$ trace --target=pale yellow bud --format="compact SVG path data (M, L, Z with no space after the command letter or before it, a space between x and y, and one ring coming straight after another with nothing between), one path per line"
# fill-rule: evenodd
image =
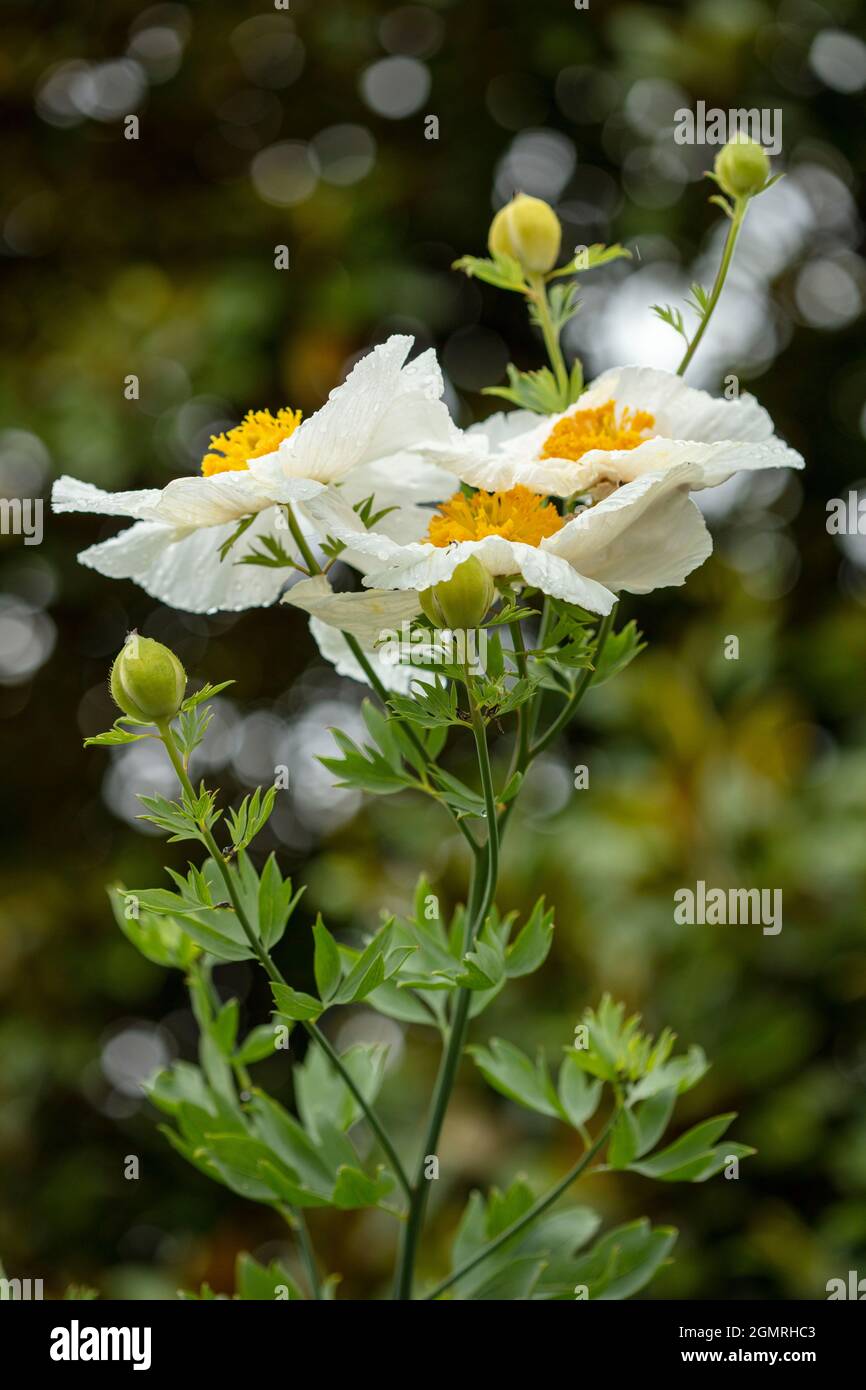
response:
M518 194L495 214L489 231L488 244L491 253L509 256L517 260L526 273L546 273L553 268L559 255L562 231L560 222L554 210L543 200L525 194Z

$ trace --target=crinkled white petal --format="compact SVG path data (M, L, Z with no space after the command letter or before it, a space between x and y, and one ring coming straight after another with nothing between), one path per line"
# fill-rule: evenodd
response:
M371 649L381 640L383 632L399 628L403 621L414 619L420 612L420 603L416 592L374 591L334 592L326 576L320 575L307 579L302 579L287 592L283 601L304 610L310 615L356 637L363 647Z
M137 520L157 522L176 528L213 527L265 509L271 505L271 500L253 475L246 470L233 470L207 477L193 476L174 479L163 488L111 493L65 475L56 481L52 493L52 505L55 512L77 511L130 517ZM307 487L306 496L316 489Z
M489 491L506 490L519 484L545 495L562 497L589 492L597 488L630 482L646 473L675 468L683 464L696 464L692 485L695 490L718 485L737 472L776 467L803 468L803 457L777 440L759 443L724 440L711 443L670 439L660 436L648 440L631 450L588 450L578 462L557 458L522 460L501 457L467 469L465 481Z
M427 462L415 453L404 451L384 458L361 464L346 474L339 486L343 496L353 504L374 496L376 510L383 507L403 504L446 501L459 489L460 483L454 473Z
M772 419L749 393L731 401L688 386L675 374L647 367L623 367L604 372L568 411L539 420L533 416L527 429L490 433L488 449L483 450L481 432L470 431L441 447L431 446L424 454L432 464L455 471L466 483L491 491L506 490L520 483L541 494L565 497L609 484L629 482L645 473L688 463L696 465L693 489L717 485L738 471L777 467L803 468L803 457L774 437ZM588 450L579 461L541 457L545 444L558 421L602 405L614 399L617 409L646 410L654 416L656 435L631 450Z
M344 382L332 391L326 403L281 443L275 453L251 462L251 471L267 477L269 487L274 488L274 461L278 461L285 478L311 478L323 483L337 482L356 466L412 449L422 441L444 442L457 432L442 398L443 381L434 353L428 350L408 365L404 365L413 340L405 335L394 335L358 361Z
M110 540L90 547L78 556L81 563L110 578L133 580L158 601L188 612L207 613L241 610L273 604L286 585L295 583L296 571L237 563L262 535L275 535L286 550L295 553L291 539L281 523L283 514L273 507L260 513L221 562L218 549L236 528L236 522L189 531L178 530L158 522L140 521Z
M712 551L712 541L702 514L688 493L694 485L695 467L684 465L646 476L624 486L599 503L577 514L559 531L542 542L541 550L561 557L582 573L618 592L646 593L656 588L682 584L689 573L705 561Z
M310 628L321 654L334 664L338 673L369 684L369 679L346 641L344 633L348 632L357 639L377 676L386 688L408 694L414 681L428 682L432 677L427 670L391 658L391 652L399 649L403 626L419 614L420 606L416 593L382 591L372 592L334 593L325 575L299 581L286 595L284 601L302 609L310 615Z

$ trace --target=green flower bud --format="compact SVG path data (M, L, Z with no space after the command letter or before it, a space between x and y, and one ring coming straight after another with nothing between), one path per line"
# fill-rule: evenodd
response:
M171 650L157 641L131 633L111 669L110 690L115 703L129 716L147 722L161 722L173 719L178 712L185 695L187 677L182 665Z
M716 176L723 191L733 198L754 196L762 189L770 174L770 165L768 157L762 146L744 134L738 132L720 151L716 157L714 168Z
M507 255L517 260L526 273L546 273L552 269L559 255L562 231L560 222L554 211L544 200L518 193L512 200L497 212L490 226L488 245L491 253Z
M423 612L436 627L457 630L465 630L479 626L486 615L495 597L495 587L491 576L476 557L472 556L458 566L451 578L423 591L419 596Z

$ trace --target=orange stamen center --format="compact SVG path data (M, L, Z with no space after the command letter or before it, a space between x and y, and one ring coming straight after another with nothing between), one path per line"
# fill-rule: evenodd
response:
M496 534L509 540L536 546L546 537L552 535L562 527L564 520L554 506L524 486L518 485L507 491L490 493L480 491L469 497L461 493L441 505L429 525L427 539L434 545L443 547L454 542L477 541Z
M246 469L248 460L266 455L274 451L282 441L290 436L301 422L301 411L281 409L274 416L269 410L249 411L241 424L219 435L211 436L210 451L204 457L202 463L202 474L206 477L223 472Z
M598 449L608 451L633 449L650 437L655 425L655 418L650 412L623 407L617 419L616 403L612 400L598 407L578 410L557 422L544 444L541 453L542 458L562 458L578 462L588 451Z

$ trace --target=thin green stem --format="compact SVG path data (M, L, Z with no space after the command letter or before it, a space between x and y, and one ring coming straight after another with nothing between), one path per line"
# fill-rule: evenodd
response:
M380 1120L327 1038L315 1024L308 1020L303 1022L306 1031L326 1053L340 1076L356 1100L394 1168L394 1173L408 1197L411 1193L411 1187L406 1173ZM243 904L238 894L226 859L208 828L200 823L202 840L221 874L238 921L254 953L272 982L285 985L287 982L270 955L259 940L248 918ZM164 745L183 789L188 799L195 800L195 793L177 748L170 725L165 722L157 724Z
M462 1055L468 1024L473 991L463 988L457 993L449 1032L431 1100L431 1106L397 1267L395 1298L408 1301L412 1298L414 1267L429 1194L429 1183L425 1175L426 1160L435 1153ZM464 931L464 952L470 948L488 913L496 892L499 858L499 841L495 794L486 737L485 723L475 698L471 675L467 668L466 683L485 804L488 832L484 868L483 888L479 892L480 865L476 866L479 876L473 883Z
M279 1207L280 1212L296 1240L300 1256L306 1272L311 1294L315 1300L321 1300L323 1296L322 1284L307 1223L302 1210L287 1204Z
M531 734L530 727L530 709L522 703L517 710L518 731L512 768L512 773L523 769L527 759ZM515 620L509 624L513 642L518 674L521 680L528 679L528 667L526 650L520 620Z
M677 375L684 375L701 341L720 296L729 270L737 238L743 223L748 203L748 198L738 198L735 202L721 261L705 312L693 337L677 369Z
M290 504L285 507L290 532L307 567L308 574L311 576L322 573L321 568L314 556L305 536L292 506Z
M554 1204L575 1180L580 1177L606 1141L616 1118L616 1112L596 1139L560 1181L546 1194L535 1202L527 1211L472 1257L425 1295L425 1301L435 1300L533 1222Z
M412 1187L403 1165L385 1129L375 1112L366 1100L351 1075L343 1065L339 1056L327 1037L314 1022L307 1020L303 1024L309 1035L326 1054L339 1073L366 1117L393 1169L394 1173L407 1197L412 1198Z
M536 307L538 320L547 352L561 393L563 409L567 403L569 384L568 372L559 342L559 336L553 324L544 276L537 272L526 276L532 289L532 299Z

